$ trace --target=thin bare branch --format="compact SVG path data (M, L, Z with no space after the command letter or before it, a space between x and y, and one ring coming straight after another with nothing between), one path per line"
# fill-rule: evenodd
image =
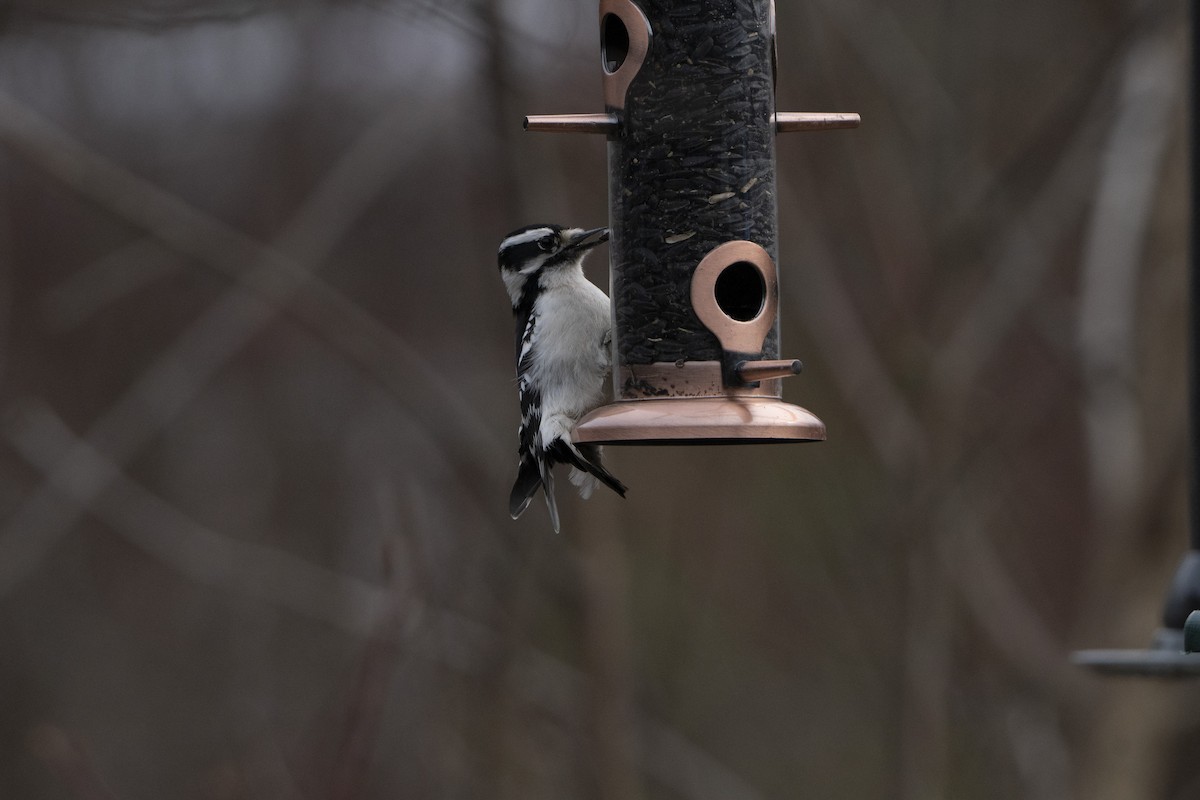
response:
M431 608L407 594L326 570L272 547L233 540L198 523L120 472L117 465L78 439L49 410L30 405L11 422L6 436L25 458L44 472L54 468L62 452L74 452L75 471L56 484L56 491L79 503L137 546L198 583L222 587L310 618L327 622L349 634L399 640L416 653L468 674L479 674L500 644L495 632L452 611ZM691 744L671 727L642 713L633 722L645 737L637 758L641 770L695 800L755 800L761 795L708 754ZM533 648L522 648L514 659L514 685L524 701L576 723L582 713L586 682L582 673ZM93 495L94 475L104 475L109 488L102 496ZM404 597L402 621L394 624L397 597Z
M802 320L812 338L820 344L825 360L836 367L830 377L837 382L844 399L855 412L879 458L892 472L903 472L927 456L924 434L915 414L889 372L838 275L832 251L821 232L805 215L795 215L794 220L800 231L799 240L804 243L805 281L786 281L783 286L786 297L800 308ZM779 191L783 204L800 205L795 185L780 175Z
M399 101L351 146L273 244L268 246L183 202L180 198L138 177L91 150L7 94L0 92L0 140L38 167L98 204L139 226L169 248L223 274L272 305L274 313L285 313L306 326L397 397L413 399L412 384L439 386L438 406L422 409L432 422L451 411L458 424L445 430L449 435L461 434L460 444L476 451L481 443L497 451L508 449L430 358L313 273L313 268L322 263L350 226L389 183L407 156L397 144L416 123L408 106ZM225 297L225 304L247 303L238 291Z
M352 800L361 796L375 750L391 683L403 655L402 649L396 645L394 631L403 630L414 599L415 580L411 573L413 563L407 552L404 538L393 531L385 545L384 557L391 601L365 646L344 706L328 793L330 800Z
M169 263L172 256L158 240L146 238L121 247L79 270L46 293L42 300L43 315L52 332L66 332L85 323L109 305L125 298L153 281L171 274L175 271Z
M1073 232L1086 207L1092 185L1090 168L1099 131L1108 111L1103 92L1098 92L1089 112L1079 123L1070 146L1057 162L1034 199L1022 208L1013 209L1010 223L998 237L988 281L962 315L959 325L938 347L932 363L933 380L945 399L945 407L959 408L978 378L987 368L997 350L1030 308L1040 301L1045 280L1057 263L1058 245Z
M187 0L180 2L110 2L88 3L35 0L8 0L11 12L42 20L70 25L137 28L145 30L162 30L207 23L231 23L284 7L281 0L218 0L214 2L194 2Z
M1078 338L1086 391L1085 407L1091 491L1102 527L1127 528L1136 504L1143 494L1144 448L1139 401L1134 390L1137 374L1135 330L1138 279L1142 271L1146 234L1161 178L1162 162L1172 127L1167 123L1183 92L1182 50L1169 31L1149 37L1130 50L1124 62L1118 105L1101 164L1101 176L1084 248Z
M360 137L303 205L271 249L208 217L173 196L88 150L8 95L0 91L0 138L34 163L112 211L140 224L169 246L234 276L239 282L195 321L95 422L86 437L87 444L120 464L134 455L188 405L224 365L290 301L305 309L305 319L325 332L361 365L367 364L397 392L410 385L415 375L431 376L430 385L449 386L413 349L340 295L314 280L310 270L326 259L341 236L390 179L402 159L395 144L414 122L407 106L396 106ZM67 453L44 485L23 503L0 530L0 595L10 590L38 564L77 519L77 512L56 502L54 486L76 471L72 462L82 451ZM476 433L478 442L495 441L493 432L477 422L479 415L451 391L443 399L460 414L452 433ZM94 497L107 488L105 478L97 476L87 492Z
M197 522L154 493L127 477L116 462L76 436L48 408L29 402L20 411L9 412L4 434L22 457L49 476L57 502L77 514L90 511L133 544L200 584L231 589L363 636L376 630L389 605L386 591L355 579L337 575L275 548L228 538ZM59 467L64 461L72 466L68 471Z
M1026 680L1045 689L1048 693L1080 708L1084 707L1091 696L1084 688L1080 672L1067 661L1067 647L1053 635L1017 585L985 532L972 522L972 515L954 516L953 530L944 530L938 538L938 555L945 573L953 584L979 630L988 636L993 646Z
M77 800L117 800L117 796L106 784L98 772L88 748L84 744L61 728L49 723L42 723L31 731L28 738L28 745L33 754L46 764L70 790Z
M934 66L914 43L891 6L865 0L820 0L820 8L834 22L861 62L869 66L876 79L901 111L900 120L907 125L910 138L927 139L932 135L935 124L951 124L960 114L956 100L941 80Z
M593 778L600 800L633 800L642 796L635 766L634 754L638 748L634 716L634 676L628 598L628 558L613 505L597 504L580 524L580 533L582 592L584 597L586 653L590 680L589 705L593 751Z

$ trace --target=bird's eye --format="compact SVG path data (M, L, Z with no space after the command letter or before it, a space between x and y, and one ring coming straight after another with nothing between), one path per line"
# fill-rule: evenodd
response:
M548 235L543 237L538 241L538 245L541 250L549 252L555 248L557 237L553 235Z

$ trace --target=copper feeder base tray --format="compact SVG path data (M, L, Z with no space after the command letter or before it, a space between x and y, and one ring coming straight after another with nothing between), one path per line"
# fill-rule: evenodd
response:
M651 399L619 401L597 409L585 416L574 429L573 438L577 443L682 445L689 444L742 444L822 441L826 439L826 426L809 411L774 398L721 396L717 397Z

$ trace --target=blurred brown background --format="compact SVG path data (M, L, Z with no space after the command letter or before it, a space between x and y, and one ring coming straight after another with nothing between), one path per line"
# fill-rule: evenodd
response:
M516 448L510 310L496 271L494 249L504 232L533 220L597 226L606 220L606 148L596 137L522 134L522 115L601 110L593 0L346 0L340 3L168 0L8 0L0 29L0 798L706 798L1195 800L1200 794L1198 684L1100 681L1068 665L1072 648L1147 645L1186 538L1187 37L1185 3L1156 0L780 0L780 110L862 112L860 131L786 136L779 142L784 353L808 364L787 395L827 421L830 441L801 447L610 450L630 497L562 498L564 534L553 536L540 501L516 524L505 513Z

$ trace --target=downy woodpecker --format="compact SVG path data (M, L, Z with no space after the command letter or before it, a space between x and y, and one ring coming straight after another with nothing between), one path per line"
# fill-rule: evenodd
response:
M510 514L515 520L528 506L539 486L543 488L554 531L559 532L559 517L555 501L552 468L557 462L571 465L570 479L586 500L601 481L624 498L626 488L602 466L600 446L572 443L571 431L579 418L602 403L604 380L610 369L611 320L609 298L583 275L582 262L588 252L608 239L608 229L565 229L557 225L531 225L510 233L499 246L499 270L511 300L515 320L516 370L521 413L518 474L510 496Z

